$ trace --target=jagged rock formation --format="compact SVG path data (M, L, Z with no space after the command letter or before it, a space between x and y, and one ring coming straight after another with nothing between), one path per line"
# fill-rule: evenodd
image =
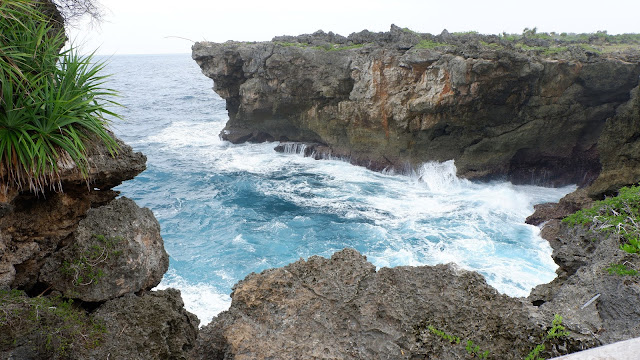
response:
M527 300L500 296L478 275L447 266L383 269L378 272L360 255L349 249L336 254L329 260L315 257L281 268L250 275L234 287L232 306L202 330L194 354L195 358L408 358L462 359L467 354L431 332L428 326L471 341L503 359L524 358L546 332L555 313L563 315L572 339L550 345L542 356L551 356L601 344L627 339L638 334L640 289L637 282L605 271L610 264L625 262L637 268L638 260L617 249L621 239L614 236L589 236L582 227L570 228L559 219L588 205L596 198L615 192L619 187L640 181L640 96L639 92L640 54L636 45L616 54L573 43L552 46L547 40L531 38L515 44L503 38L473 34L453 36L445 31L439 36L419 34L392 26L391 32L374 34L366 31L345 37L331 33L279 37L264 43L195 43L192 55L206 76L214 80L215 91L226 100L230 119L220 136L232 142L282 141L278 151L304 143L296 148L306 155L321 158L328 155L348 158L354 163L378 169L454 159L460 176L475 179L505 178L518 183L592 185L567 196L557 204L540 204L528 222L543 226L542 235L553 246L553 258L559 266L557 280L536 288Z
M315 156L331 155L345 157L356 163L378 169L389 167L403 168L408 164L455 159L459 176L478 179L505 177L514 182L558 185L572 183L589 184L598 176L601 166L616 168L607 164L614 156L601 157L598 145L606 120L613 117L621 106L629 102L631 90L638 85L640 70L638 52L602 54L577 46L568 46L558 53L531 52L526 50L527 43L519 47L496 36L455 37L445 32L438 36L417 34L393 26L389 33L374 34L366 31L345 37L329 33L275 38L272 42L252 43L227 42L222 44L203 42L193 45L193 56L205 75L213 79L216 92L226 100L230 119L220 136L232 142L276 140L319 143ZM607 132L613 134L619 126L617 118L607 123ZM600 141L603 148L612 141Z
M199 322L196 316L186 311L179 291L171 289L161 291L147 292L139 296L130 294L106 303L97 309L92 317L105 323L108 334L112 335L105 338L105 342L98 348L90 352L90 357L97 359L104 358L104 354L110 354L110 358L117 359L186 359L186 354L194 346Z
M529 302L499 294L478 273L461 270L454 265L384 268L376 272L375 267L354 249L346 249L335 254L329 259L314 257L284 267L250 275L234 287L231 307L201 330L194 356L199 359L312 359L422 359L427 358L458 359L467 357L465 345L468 340L501 359L522 359L529 353L551 322L550 318L541 315ZM579 335L561 345L565 351L592 346L592 338ZM430 332L429 326L461 339L463 345L456 346ZM557 349L550 349L545 355L558 355Z
M4 199L0 203L0 268L0 287L31 289L36 285L39 273L47 257L63 245L77 228L80 221L90 209L104 205L116 198L117 192L110 190L124 181L132 178L146 168L146 157L140 153L134 153L130 147L120 142L120 150L118 156L112 158L104 148L96 146L89 156L89 161L92 165L89 171L89 184L83 180L78 172L68 168L61 176L62 192L47 191L43 194L34 194L28 191L20 191L16 188L7 189Z
M611 274L605 269L614 263L623 263L632 268L640 268L639 256L619 250L621 240L617 235L595 234L580 226L573 227L563 223L559 219L591 203L586 190L581 190L564 198L559 204L540 206L530 221L546 221L541 234L553 247L553 258L559 266L558 276L553 282L536 287L527 299L518 299L498 294L478 273L461 270L454 265L385 268L378 270L355 250L345 249L328 259L313 257L283 267L250 275L233 288L231 307L202 329L192 356L197 359L261 359L275 357L282 359L326 358L331 359L461 359L468 355L465 346L456 346L432 330L435 329L460 338L463 344L470 340L483 351L488 351L495 359L523 359L543 339L556 313L562 315L570 337L547 345L542 357L555 356L636 337L640 328L640 286L635 278Z
M65 314L26 315L21 323L0 321L0 358L42 358L61 357L75 359L96 358L182 359L195 342L199 320L185 310L178 290L148 292L159 283L168 266L168 256L163 246L159 224L149 209L139 208L131 199L115 197L119 194L111 189L124 181L132 178L145 169L146 156L132 151L131 147L119 141L120 149L115 158L97 143L89 153L89 181L84 180L74 168L66 169L60 177L62 192L46 191L42 194L34 194L26 190L8 187L0 204L0 309L28 314L50 310L37 308L40 301L56 302L59 297L75 300L78 309L67 309ZM16 299L7 289L21 289L33 296L42 295L51 300ZM67 329L65 334L55 334L47 341L49 334L42 334L50 328ZM48 321L44 327L40 321Z
M622 251L619 246L625 242L618 234L589 231L581 225L573 226L563 223L560 219L582 208L590 206L591 201L585 189L568 195L557 204L551 204L541 207L527 220L546 219L540 235L548 241L553 249L552 257L559 267L556 272L559 276L550 283L537 286L528 297L530 301L539 306L540 311L547 314L559 313L564 316L568 325L576 332L586 336L591 336L601 344L606 344L637 337L640 331L640 285L635 277L608 273L607 269L613 264L623 264L632 269L640 269L640 258L636 255Z
M158 285L168 268L169 260L160 235L160 226L150 210L139 208L131 199L119 198L106 205L87 211L86 217L81 221L69 240L67 245L61 248L48 258L40 271L39 281L60 292L66 297L75 298L89 302L101 302L127 294L150 289Z

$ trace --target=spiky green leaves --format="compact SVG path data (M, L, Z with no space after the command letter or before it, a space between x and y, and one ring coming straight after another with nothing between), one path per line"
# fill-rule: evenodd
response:
M4 186L14 185L20 188L27 187L35 192L42 192L46 187L57 189L61 169L70 168L80 172L84 177L88 177L87 149L90 143L97 140L103 142L110 153L114 154L117 149L117 144L107 131L108 121L105 116L119 117L107 107L118 104L111 100L117 94L114 90L104 87L106 76L100 75L105 63L94 62L92 56L82 57L73 48L60 53L65 41L64 32L55 30L36 6L29 2L12 0L0 2L0 98L0 178Z

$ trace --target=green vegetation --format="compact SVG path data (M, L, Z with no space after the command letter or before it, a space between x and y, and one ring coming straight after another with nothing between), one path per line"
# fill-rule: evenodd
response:
M539 355L540 353L546 349L546 347L542 344L538 344L525 358L525 360L540 360Z
M474 35L480 34L476 31L465 31L463 32L454 32L453 35L456 36Z
M450 335L430 325L430 326L427 327L430 332L449 342L453 344L458 344L460 343L460 339L459 337Z
M485 47L488 47L492 49L505 49L503 48L505 47L498 43L489 43L484 41L480 41L481 45Z
M431 333L448 342L454 345L460 344L461 340L458 336L448 334L445 332L436 328L430 325L426 327ZM468 354L472 356L476 356L480 359L487 359L489 355L489 351L482 352L479 346L475 345L472 340L467 340L465 347Z
M442 46L446 46L449 44L437 42L430 40L428 40L424 39L426 40L421 40L417 45L416 43L415 48L422 49L431 49Z
M640 186L622 187L617 196L598 201L590 208L581 210L564 218L562 221L570 226L582 225L588 227L590 231L603 233L616 234L621 238L623 242L619 247L625 252L631 254L640 254ZM624 264L612 264L606 269L609 274L616 274L622 276L634 276L638 274L636 270L627 268Z
M548 40L564 44L596 44L600 45L627 44L640 44L640 34L628 34L610 35L605 31L599 31L595 33L582 33L578 34L572 33L559 33L553 32L547 33L545 32L539 33L535 27L533 29L527 28L524 29L522 34L509 34L505 32L499 35L501 39L512 42L516 42L522 40L523 38Z
M106 330L105 325L89 318L84 310L76 307L71 300L64 300L59 297L39 297L29 298L23 291L13 290L9 291L0 290L0 350L4 351L20 346L27 346L33 351L53 359L67 358L69 354L83 348L91 349L101 345Z
M471 31L458 32L454 32L453 35L456 36L474 35L480 34L476 31L471 30Z
M94 235L92 239L95 239L94 243L86 250L80 252L80 257L72 261L64 261L60 270L67 276L72 278L72 281L75 286L87 286L96 283L104 276L103 267L107 260L119 255L123 252L115 249L122 240L122 237L106 237L102 235Z
M501 33L503 34L499 34L499 37L504 40L511 42L514 42L522 38L520 35L514 34L509 34L505 32Z
M549 56L557 54L568 50L568 47L556 47L534 46L529 46L525 44L524 44L519 43L515 45L515 47L527 51L533 51L541 54L545 56Z
M21 188L26 187L35 192L43 192L45 187L60 190L59 176L61 167L68 168L75 164L82 175L88 177L87 149L93 141L103 142L112 156L117 150L117 144L106 129L109 123L105 115L119 117L107 107L118 104L111 100L116 95L116 91L104 87L106 76L100 75L105 63L95 63L91 56L81 57L73 48L61 51L66 39L61 24L57 25L39 10L37 3L15 0L0 1L0 175L3 187L13 184Z
M305 43L293 42L275 42L275 44L284 47L300 47L305 48L303 47L308 47L309 45Z
M473 355L471 356L476 356L481 359L487 359L490 351L486 351L482 352L479 346L475 345L474 345L473 341L469 340L468 340L466 345L465 348L468 354Z
M626 265L622 264L610 264L612 265L605 270L607 270L609 274L613 275L626 276L636 276L640 273L637 270L633 269L629 269Z
M543 334L543 342L535 346L525 358L525 360L544 360L538 356L546 349L545 342L549 342L569 336L569 333L562 324L563 318L559 315L555 313L551 328ZM449 334L430 325L426 327L431 333L453 345L458 345L461 341L460 337ZM487 360L489 356L489 351L482 351L480 347L470 340L466 341L465 349L470 356Z
M361 48L365 46L365 44L354 44L350 45L334 44L327 44L323 46L318 46L312 47L315 49L329 51L334 51L347 50L352 49Z
M564 218L562 222L572 226L581 225L588 226L591 231L610 233L614 233L620 235L627 243L620 246L621 249L629 253L636 253L640 252L640 186L622 187L617 196L608 198L594 203L592 207L578 211Z
M350 45L336 44L326 44L322 46L315 46L311 47L312 49L330 51L336 51L354 49L363 47L367 44L354 44ZM306 43L290 42L275 42L275 44L284 47L291 47L308 48L310 45Z
M585 50L585 51L600 54L602 53L602 51L588 44L579 44L578 46Z
M562 324L563 319L559 314L555 314L552 322L552 326L545 335L542 343L537 345L525 358L525 360L544 360L538 356L539 354L546 349L544 342L562 338L568 336L570 332L566 331L566 328Z

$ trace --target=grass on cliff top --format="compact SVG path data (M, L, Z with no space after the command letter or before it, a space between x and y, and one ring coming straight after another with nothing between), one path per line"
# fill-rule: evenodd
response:
M594 203L592 207L578 211L566 217L561 221L571 226L581 225L586 226L592 231L615 234L619 235L623 242L619 248L629 254L640 254L640 186L622 187L617 196L608 198ZM611 274L617 274L623 276L629 275L633 276L638 275L637 269L630 269L624 264L612 264L606 270Z
M605 31L598 31L595 33L570 33L542 32L538 32L536 28L525 28L522 34L509 34L504 32L498 36L504 40L515 42L527 39L536 39L553 41L557 43L572 44L593 44L608 45L633 44L640 45L640 34L624 34L610 35Z
M0 190L5 191L11 185L42 193L46 187L60 191L60 168L75 168L87 179L88 173L87 149L91 141L102 141L112 156L117 150L117 144L106 129L109 123L105 115L119 117L108 109L108 105L118 105L112 100L117 92L105 87L106 76L101 75L104 64L94 62L91 57L80 56L74 49L61 50L67 40L60 24L56 25L40 10L37 2L27 2L23 0L5 0L0 3Z
M592 207L578 211L564 218L562 221L573 227L578 224L589 226L591 230L609 232L614 232L629 240L637 238L640 234L640 186L632 186L630 187L622 187L619 191L617 196L608 198L595 202Z
M448 46L448 44L424 39L426 40L422 40L417 44L413 47L420 49L433 49L442 46Z
M27 347L33 354L40 354L42 358L65 359L70 354L86 349L92 349L101 345L106 329L104 325L89 318L84 310L74 306L72 300L64 300L59 297L28 297L23 291L15 290L0 290L0 352L8 351L17 347Z
M322 46L315 46L311 47L309 44L296 42L275 42L275 44L284 47L292 47L307 48L311 48L316 50L335 51L347 50L361 48L367 44L354 44L350 45L338 44L326 44Z

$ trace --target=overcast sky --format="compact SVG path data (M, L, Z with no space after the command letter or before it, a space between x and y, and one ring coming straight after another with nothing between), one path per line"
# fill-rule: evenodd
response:
M104 6L104 22L92 27L82 23L69 30L71 39L87 53L97 49L99 54L136 54L189 53L193 41L208 41L223 42L228 40L251 41L264 41L278 35L295 35L323 30L345 35L365 29L372 31L388 31L392 23L415 31L438 34L445 28L450 32L474 30L485 34L520 33L527 27L546 32L593 32L606 29L610 34L640 32L640 0L524 0L399 0L391 1L369 0L324 0L318 1L266 0L152 0L98 0Z

